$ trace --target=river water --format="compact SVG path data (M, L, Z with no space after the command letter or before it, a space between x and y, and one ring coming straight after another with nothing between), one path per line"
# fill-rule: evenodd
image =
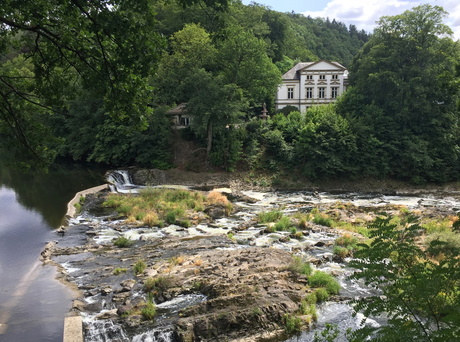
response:
M202 224L184 229L174 225L162 227L123 227L122 221L105 221L104 217L99 218L86 211L70 222L75 225L75 234L83 234L78 228L86 224L95 230L92 242L99 245L111 244L112 239L123 236L132 240L155 239L167 236L210 237L214 235L226 235L232 231L233 238L238 244L225 248L232 249L253 246L284 249L301 255L306 260L322 260L317 269L336 275L341 287L340 295L344 298L358 298L377 294L360 282L352 281L348 278L352 271L343 263L338 263L333 260L332 247L329 243L334 241L338 233L327 229L317 228L301 239L284 239L290 232L264 233L265 227L260 225L252 226L244 230L234 229L262 211L280 209L287 214L302 211L308 212L312 207L340 202L354 205L358 207L373 208L379 212L378 208L389 204L402 205L410 209L419 210L432 208L446 212L457 212L460 207L460 194L455 192L435 194L422 193L409 195L395 195L352 193L338 194L309 192L305 191L291 192L269 192L243 191L243 194L257 200L253 203L235 202L240 210L231 217L213 220L212 225ZM161 321L173 315L166 314L157 319L158 326L153 330L141 332L137 331L126 331L124 327L118 323L110 320L102 321L95 317L112 309L116 309L116 304L104 300L96 290L96 295L89 294L85 301L89 303L101 302L102 312L85 314L84 321L87 342L101 342L112 341L115 335L118 341L135 342L140 341L175 342L170 325L163 329ZM283 342L311 342L315 340L315 334L322 330L328 322L337 326L340 332L337 342L346 342L345 332L349 329L353 330L360 327L365 318L362 314L353 315L353 308L344 300L343 302L326 302L318 307L318 321L313 331L306 331ZM84 264L83 258L64 256L61 261L73 278L77 284L94 283ZM112 190L124 193L137 192L139 187L134 185L126 171L115 171L108 178L113 185ZM369 316L366 320L366 325L375 326L385 324L385 320ZM184 306L194 305L195 298L185 298ZM134 294L143 297L142 291ZM73 231L71 226L69 232L64 239ZM159 305L173 305L167 302ZM107 261L105 265L114 265Z
M39 260L39 255L47 241L56 240L56 235L53 230L61 225L66 209L66 203L80 190L103 183L103 171L83 167L69 166L56 168L45 175L25 175L0 164L0 342L45 341L62 341L64 316L70 311L71 300L74 295L68 288L55 279L56 269L52 266L44 266Z

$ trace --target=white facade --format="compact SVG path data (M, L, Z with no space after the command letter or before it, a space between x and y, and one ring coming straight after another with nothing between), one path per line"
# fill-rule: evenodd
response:
M277 93L275 105L277 110L291 105L296 107L302 112L304 112L313 105L325 104L334 102L338 96L344 92L348 83L348 73L346 68L339 63L322 60L316 62L311 62L299 63L282 76L282 84L280 85Z

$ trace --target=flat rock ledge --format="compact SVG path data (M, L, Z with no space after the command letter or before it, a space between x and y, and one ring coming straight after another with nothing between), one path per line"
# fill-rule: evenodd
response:
M55 246L52 250L52 257L64 262L66 257L80 260L72 265L81 269L64 275L67 281L75 282L84 295L73 302L73 312L97 313L102 309L98 303L87 304L83 298L101 294L107 304L117 307L96 319L108 319L120 324L130 331L142 331L157 324L156 320L146 321L139 315L140 299L147 296L145 288L149 278L160 279L162 285L150 290L157 304L173 299L180 295L199 294L206 296L206 300L181 310L175 317L169 318L175 328L176 340L185 342L200 341L217 341L221 339L228 341L278 341L285 338L283 318L285 314L297 314L301 300L309 291L305 277L291 273L288 269L292 256L291 252L270 248L239 246L225 236L202 237L167 237L145 241L137 241L135 245L128 248L88 245L84 246L60 248ZM143 260L147 268L140 274L133 274L133 267L138 260ZM307 329L311 320L307 317L304 323ZM127 270L117 275L116 268ZM86 256L80 259L79 254Z

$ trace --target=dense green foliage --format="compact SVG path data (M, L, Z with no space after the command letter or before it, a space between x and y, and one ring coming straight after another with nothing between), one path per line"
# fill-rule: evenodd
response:
M448 37L450 29L441 23L446 14L440 7L424 5L394 17L383 17L373 36L354 60L350 70L350 81L352 86L339 104L338 111L348 120L356 136L356 141L360 154L354 164L364 165L363 172L384 176L388 175L410 180L417 183L425 181L445 181L459 178L459 136L458 131L459 109L459 63L460 51L459 44Z
M90 108L89 114L102 113L96 123L103 126L100 139L105 148L111 144L111 135L123 135L125 131L145 129L147 117L151 111L149 106L150 90L148 80L164 43L160 35L154 32L152 25L154 19L151 1L116 0L112 1L77 1L63 2L51 0L7 1L0 4L1 39L0 55L3 62L0 66L1 100L0 112L2 143L10 143L23 150L15 155L25 160L33 155L45 164L51 161L57 152L55 146L69 138L52 131L63 123L53 121L56 116L63 120L68 118L78 120L78 126L94 126L95 122L83 123L81 116L88 115L86 109ZM93 150L95 160L110 161L120 161L118 156L99 157L98 152ZM22 52L29 67L19 65ZM91 105L87 107L85 99L91 99ZM76 104L79 108L76 113L72 110ZM14 61L14 71L8 66ZM83 140L84 136L79 136L79 140Z
M370 245L362 245L351 265L359 270L352 277L362 279L368 284L380 290L382 294L363 300L357 300L355 310L363 312L366 316L383 314L388 316L388 324L377 328L366 327L353 332L353 341L364 341L368 335L375 341L405 341L410 340L440 342L457 341L460 337L460 266L458 257L460 250L456 247L452 246L440 239L433 239L426 248L421 246L419 239L422 228L414 217L409 217L398 225L392 222L390 217L379 217L370 227L370 236L374 239Z
M135 164L148 167L165 168L171 166L171 150L170 123L166 111L177 103L187 102L189 112L196 117L193 129L196 138L207 143L208 160L229 169L234 169L243 151L244 130L236 129L230 131L225 128L259 112L264 102L272 106L280 75L300 60L324 58L335 59L346 65L368 38L366 33L333 21L307 18L300 15L276 12L257 4L246 6L238 1L179 0L175 1L120 0L110 1L75 0L64 3L54 0L18 1L1 2L0 8L0 131L2 146L8 148L21 167L30 167L32 159L34 165L46 166L57 156L69 157L75 160L86 160L115 165Z
M30 167L30 162L45 166L59 156L114 165L138 165L146 167L167 168L172 166L172 142L169 109L183 102L192 118L191 132L198 149L206 149L206 162L227 169L265 170L279 176L294 172L310 178L378 176L399 178L416 183L457 180L460 176L459 109L460 45L449 37L450 29L441 22L446 13L440 7L425 5L392 17L382 17L373 36L333 20L306 17L293 13L279 13L257 4L246 6L238 1L111 1L72 1L65 4L50 0L41 0L33 3L25 1L3 2L0 6L1 37L0 54L0 132L2 146L8 148L20 166ZM289 107L264 122L258 119L263 103L273 113L274 96L282 74L298 61L315 60L320 58L335 60L349 66L351 87L334 105L310 108L307 113L299 113Z

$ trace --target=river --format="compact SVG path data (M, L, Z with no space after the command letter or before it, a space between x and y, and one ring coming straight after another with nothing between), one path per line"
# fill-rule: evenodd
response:
M56 167L47 174L36 175L22 174L0 163L0 342L47 341L53 342L62 341L64 316L70 311L71 300L74 295L68 288L55 279L57 270L52 266L44 266L38 259L46 242L57 239L53 230L61 225L66 209L67 202L80 190L103 183L103 171L81 166L65 166Z

